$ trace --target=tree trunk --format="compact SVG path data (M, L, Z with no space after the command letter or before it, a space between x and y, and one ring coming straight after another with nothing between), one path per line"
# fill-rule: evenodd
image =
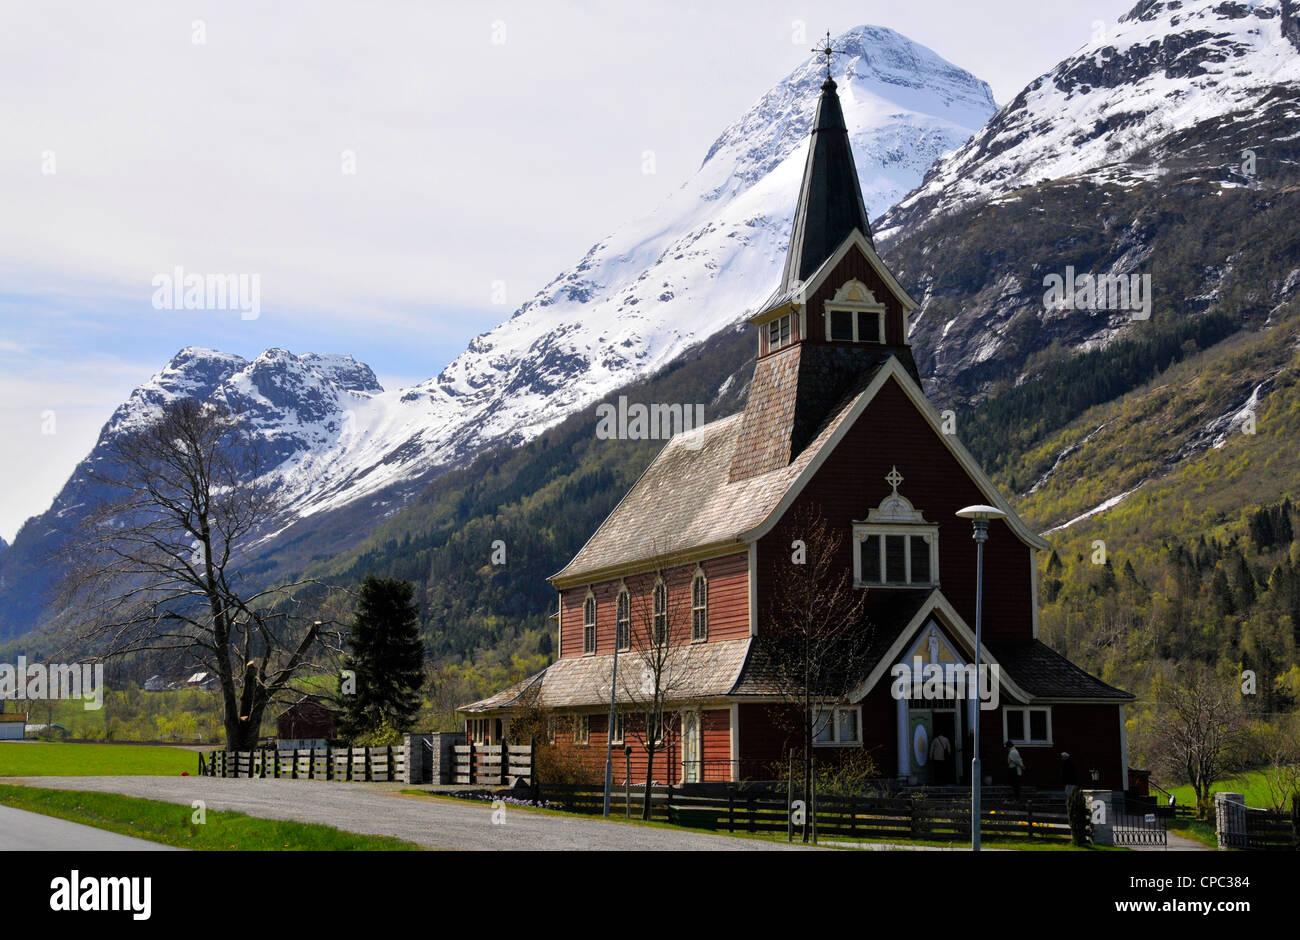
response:
M653 777L653 769L655 753L655 747L653 743L647 745L647 765L642 813L642 819L647 821L651 819L651 811L652 807L651 798L651 784Z

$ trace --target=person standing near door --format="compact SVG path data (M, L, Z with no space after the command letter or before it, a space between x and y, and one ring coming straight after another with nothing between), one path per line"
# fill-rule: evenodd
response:
M938 785L946 785L952 782L951 771L952 745L945 733L939 729L931 743L929 756L933 766L934 782Z
M1013 798L1019 800L1021 793L1021 779L1025 769L1025 764L1017 748L1009 740L1003 743L1007 751L1007 767L1009 779L1013 794Z

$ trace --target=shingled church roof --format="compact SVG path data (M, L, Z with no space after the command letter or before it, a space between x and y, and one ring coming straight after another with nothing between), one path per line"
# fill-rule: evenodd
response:
M764 523L808 465L829 442L884 363L871 370L817 430L810 444L788 464L763 473L729 483L730 469L740 435L743 414L736 414L673 437L617 506L565 568L552 577L553 582L584 577L594 580L599 573L645 562L656 557L733 542L742 547L744 534Z

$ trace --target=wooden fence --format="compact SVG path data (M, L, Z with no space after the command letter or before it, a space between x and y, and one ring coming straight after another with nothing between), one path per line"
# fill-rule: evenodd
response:
M1245 824L1244 843L1236 847L1254 850L1297 850L1297 835L1291 815L1276 813L1265 809L1247 808L1245 814Z
M848 797L818 796L815 816L819 838L858 837L953 841L970 839L970 809L968 801L909 796L889 797ZM713 788L689 786L679 787L651 787L651 818L690 827L740 832L787 832L791 827L791 814L784 795L732 786L721 792ZM1063 803L984 801L981 814L981 833L987 838L1035 838L1068 841L1071 832ZM589 815L603 812L603 790L589 785L541 785L537 798L552 807ZM645 787L617 788L611 795L612 814L640 816Z
M403 781L407 779L406 748L399 746L283 750L266 748L253 751L214 751L206 756L200 753L198 773L202 776L339 780L344 781Z
M1247 850L1300 850L1300 794L1292 795L1291 813L1279 813L1267 809L1248 807L1239 802L1224 799L1222 794L1217 794L1215 811L1216 831L1220 848Z
M451 769L450 783L463 785L508 787L520 782L530 785L534 783L534 743L514 744L504 741L498 745L457 745L452 748L453 765Z

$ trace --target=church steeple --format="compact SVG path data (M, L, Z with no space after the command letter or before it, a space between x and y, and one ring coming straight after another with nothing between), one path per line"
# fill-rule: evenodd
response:
M780 288L782 295L808 279L855 228L871 242L871 232L843 113L834 81L828 75L823 84L816 112Z
M789 465L851 394L862 389L889 358L896 358L919 386L919 376L907 338L907 316L917 306L880 258L873 243L846 124L829 65L834 53L828 36L824 48L813 50L827 58L827 73L816 109L781 285L748 321L758 327L758 356L729 477L734 482Z

